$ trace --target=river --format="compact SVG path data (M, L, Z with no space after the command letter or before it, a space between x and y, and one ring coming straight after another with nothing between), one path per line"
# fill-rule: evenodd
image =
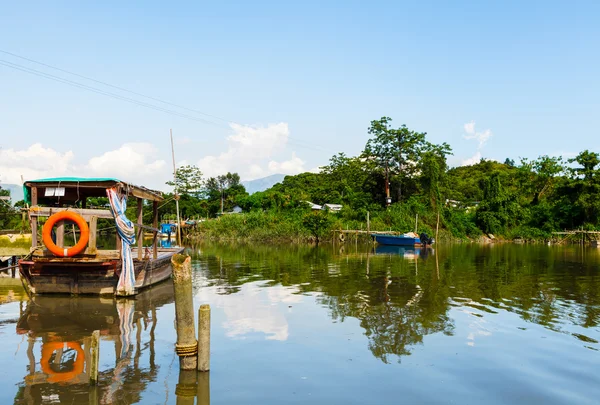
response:
M192 255L195 307L208 302L212 308L211 372L192 390L178 387L179 373L175 352L174 307L170 281L144 292L135 300L82 297L36 297L30 300L14 280L0 277L0 404L193 404L195 395L198 404L395 404L399 403L448 404L597 404L600 400L598 365L600 361L600 250L577 246L448 244L432 250L383 249L357 245L312 247L274 245L206 244L187 250ZM90 389L87 379L90 335L101 330L99 387Z

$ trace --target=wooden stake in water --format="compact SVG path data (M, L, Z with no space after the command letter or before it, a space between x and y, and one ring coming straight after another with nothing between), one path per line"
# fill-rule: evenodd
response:
M171 259L173 270L174 293L175 297L176 325L177 338L176 351L180 359L180 370L196 370L197 366L197 359L198 347L196 339L193 306L192 281L191 274L191 257L176 253Z
M198 313L198 371L209 371L210 367L210 305L206 304L200 306Z
M99 356L100 331L96 329L92 334L91 344L90 349L90 354L91 362L90 373L89 377L91 385L97 385L98 381Z
M418 230L418 214L416 214L415 225L415 234L417 234Z
M436 244L438 241L438 237L439 225L440 213L438 209L437 217L436 230L435 240Z

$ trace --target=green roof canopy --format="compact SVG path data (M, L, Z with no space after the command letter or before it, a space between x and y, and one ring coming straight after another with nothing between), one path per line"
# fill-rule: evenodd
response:
M23 186L24 192L24 199L27 204L31 204L31 187L37 187L42 188L63 187L71 192L67 192L62 201L66 201L90 197L106 197L105 189L120 185L126 193L136 197L154 201L161 201L164 199L161 192L148 189L147 188L133 185L115 178L94 178L72 177L57 177L55 178L50 178L31 180L26 181ZM45 197L39 194L38 198L42 199Z

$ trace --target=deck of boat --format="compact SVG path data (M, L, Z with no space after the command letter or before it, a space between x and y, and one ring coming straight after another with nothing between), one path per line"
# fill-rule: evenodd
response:
M90 258L59 258L51 256L44 256L29 260L20 261L20 272L26 289L32 294L86 294L113 295L115 290L121 270L121 259L106 259L100 260L101 256ZM171 258L174 254L182 252L184 248L160 248L157 253L157 258L134 259L135 277L136 281L135 288L139 290L167 279L172 273Z

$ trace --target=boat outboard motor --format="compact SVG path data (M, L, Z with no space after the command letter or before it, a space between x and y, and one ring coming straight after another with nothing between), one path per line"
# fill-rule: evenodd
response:
M420 240L423 245L430 245L433 243L433 239L429 237L426 233L421 233L419 236Z

